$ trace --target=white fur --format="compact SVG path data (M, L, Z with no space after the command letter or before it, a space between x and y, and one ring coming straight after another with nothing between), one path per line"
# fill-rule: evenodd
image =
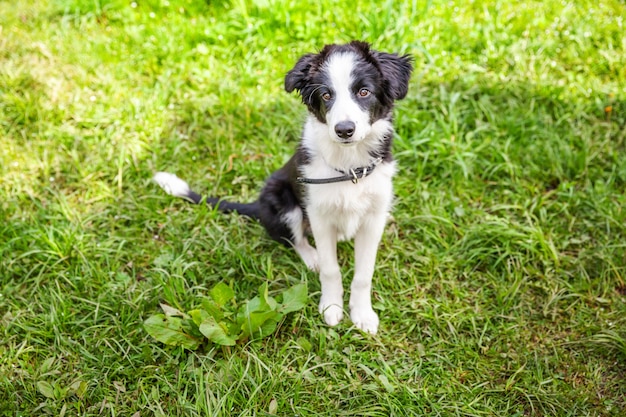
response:
M319 265L317 253L314 247L311 246L306 236L306 232L304 229L303 214L301 209L298 207L283 215L284 221L288 224L292 234L294 244L294 248L311 271L319 271Z
M358 328L372 334L377 333L378 317L372 308L370 299L371 285L377 250L392 203L392 177L395 170L394 163L383 163L369 176L360 180L356 185L350 182L309 186L307 196L307 211L316 244L322 290L319 309L328 325L336 325L343 317L343 293L342 280L337 258L336 245L338 240L355 239L355 274L351 285L350 306L351 319ZM323 161L319 160L314 165L323 165Z
M302 139L304 147L315 157L320 158L324 165L307 166L306 174L315 177L334 176L338 175L336 169L347 170L367 166L373 162L369 152L375 149L382 141L385 135L394 132L391 122L381 119L369 126L367 135L359 141L347 145L338 143L334 129L329 129L327 125L317 120L314 116L310 115L306 121Z
M172 196L181 197L185 198L190 191L189 185L183 180L178 177L174 174L169 173L165 172L158 172L154 175L153 179L165 192Z
M343 319L343 290L341 272L338 264L336 246L339 240L355 239L355 272L351 287L349 306L351 319L357 328L372 334L377 334L379 320L371 305L371 286L377 250L393 200L392 180L395 170L395 162L384 162L377 166L372 174L354 184L349 181L327 184L307 185L306 208L316 245L321 287L319 310L327 324L332 326L337 324ZM359 107L350 88L354 58L347 53L331 57L327 65L336 98L324 124L311 115L307 120L303 134L303 144L311 158L302 169L303 176L311 178L326 178L337 176L337 169L346 170L367 166L373 163L371 153L393 130L391 122L387 120L378 120L370 126L369 115ZM354 121L356 127L353 141L348 145L341 143L334 130L335 123L344 120Z
M355 123L355 131L351 139L356 142L363 140L369 133L371 129L369 122L369 114L361 109L354 99L354 93L350 88L353 82L352 75L352 71L355 66L355 55L348 53L337 54L332 55L325 65L326 70L330 77L330 83L335 96L333 105L326 117L326 126L329 132L329 136L336 141L342 141L335 133L335 127L339 122L346 121L351 121Z

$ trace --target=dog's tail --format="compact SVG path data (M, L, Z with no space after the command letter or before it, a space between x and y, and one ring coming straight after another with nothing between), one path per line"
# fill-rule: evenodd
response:
M154 175L153 179L165 192L173 196L185 199L195 204L200 204L203 200L209 205L223 212L235 212L255 219L259 219L259 205L258 201L249 204L241 203L234 203L221 200L218 198L204 198L199 194L193 191L185 181L173 174L165 172L158 172Z

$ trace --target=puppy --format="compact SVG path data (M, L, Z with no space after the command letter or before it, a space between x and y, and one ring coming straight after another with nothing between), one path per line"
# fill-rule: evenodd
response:
M215 198L204 198L190 189L187 183L172 174L160 172L153 178L166 192L198 204L203 201L223 212L234 211L259 220L272 238L292 246L310 269L318 271L321 284L320 312L328 325L333 326L341 321L344 315L342 278L337 259L337 241L354 239L355 265L349 300L350 318L356 327L371 334L376 334L380 321L371 304L371 291L376 255L393 199L392 180L395 170L391 147L393 138L392 113L394 102L406 97L412 68L411 56L373 51L366 42L354 41L342 45L327 45L320 52L303 55L285 77L285 91L298 91L308 111L300 143L294 155L285 165L270 176L256 201L248 204L228 202ZM309 244L308 234L313 236L317 249Z

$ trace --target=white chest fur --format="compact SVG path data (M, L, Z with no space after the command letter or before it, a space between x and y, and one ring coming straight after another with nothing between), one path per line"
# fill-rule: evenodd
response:
M395 162L381 163L369 177L361 179L355 184L350 181L328 184L312 184L307 186L307 211L312 217L321 218L330 223L336 228L339 241L353 238L363 223L367 221L372 216L386 216L391 208L393 196L392 183L392 178L395 171ZM337 176L336 171L322 166L317 167L313 164L307 167L305 171L309 171L312 176L326 175L326 177Z

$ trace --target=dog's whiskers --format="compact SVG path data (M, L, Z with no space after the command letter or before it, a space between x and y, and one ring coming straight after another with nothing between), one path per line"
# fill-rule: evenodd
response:
M312 84L312 86L317 87L313 89L309 95L308 100L308 101L312 101L311 100L316 91L326 86L323 84Z

